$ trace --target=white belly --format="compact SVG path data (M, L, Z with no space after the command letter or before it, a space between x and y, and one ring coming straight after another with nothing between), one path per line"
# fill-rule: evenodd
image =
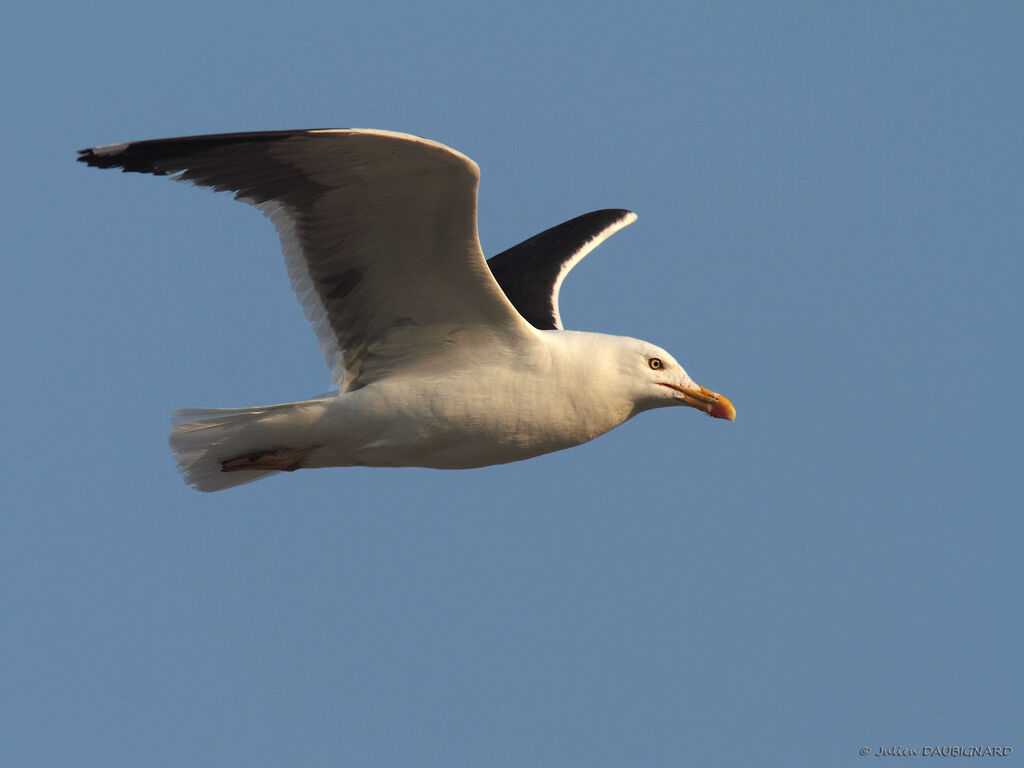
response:
M617 426L631 414L626 408L595 407L583 389L553 387L534 376L494 378L480 372L434 379L418 379L414 382L395 380L341 395L336 401L329 401L321 418L313 429L318 446L303 464L308 467L345 466L413 466L446 469L460 469L512 462L581 444Z

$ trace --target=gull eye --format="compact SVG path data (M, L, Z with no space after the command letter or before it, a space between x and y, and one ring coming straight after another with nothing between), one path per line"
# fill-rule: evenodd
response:
M656 357L651 357L648 362L649 366L652 370L661 370L664 366L663 362L660 358Z

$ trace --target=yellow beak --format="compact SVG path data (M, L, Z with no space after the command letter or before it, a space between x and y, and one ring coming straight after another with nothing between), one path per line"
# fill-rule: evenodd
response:
M684 404L702 411L715 418L722 418L731 421L735 421L735 408L728 398L698 385L697 389L690 388L668 383L661 384L679 393Z

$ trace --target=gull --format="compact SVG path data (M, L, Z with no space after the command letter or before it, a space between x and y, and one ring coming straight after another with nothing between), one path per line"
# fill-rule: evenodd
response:
M486 261L478 239L476 213L479 168L470 158L435 141L385 130L321 129L205 135L113 144L80 150L78 160L90 166L160 175L225 192L258 208L276 227L293 287L332 373L331 393L304 401L258 407L178 410L173 416L170 444L185 480L200 491L216 491L280 472L336 466L415 467L466 469L522 460L588 442L641 412L667 406L687 406L732 421L736 411L728 399L697 384L666 350L634 338L563 329L558 306L559 289L567 273L600 242L637 219L632 212L616 209L594 211L549 229Z

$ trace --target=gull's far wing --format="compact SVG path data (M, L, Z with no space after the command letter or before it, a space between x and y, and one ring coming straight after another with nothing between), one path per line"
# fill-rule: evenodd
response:
M584 214L542 232L490 258L487 263L505 294L522 316L535 327L542 330L563 329L558 304L560 286L568 272L586 255L613 234L636 220L636 214L623 209L605 209Z
M343 389L358 388L374 378L374 363L389 355L391 369L431 347L426 341L445 339L446 330L486 326L489 331L514 335L532 332L502 292L483 259L477 233L476 212L479 169L471 159L439 143L404 134L373 130L299 130L197 136L116 144L81 150L78 160L92 166L163 175L234 194L235 198L256 206L273 221L280 237L291 281L332 372L332 384L340 382Z

